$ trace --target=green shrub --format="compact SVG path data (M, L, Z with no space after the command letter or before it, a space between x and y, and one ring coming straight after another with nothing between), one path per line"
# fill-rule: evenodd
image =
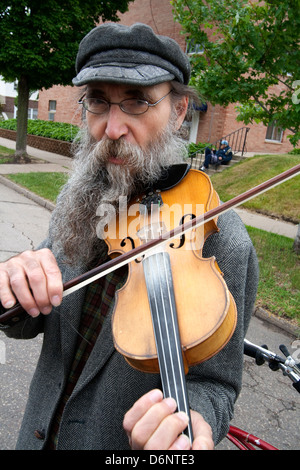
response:
M300 155L300 148L295 148L289 152L288 153L292 155Z
M79 129L78 127L71 124L50 121L36 120L28 120L28 134L50 138L65 141L73 141L77 134ZM16 119L8 119L0 122L0 128L12 130L17 130L17 123Z
M209 144L201 142L197 142L199 143L189 143L188 148L188 152L189 156L195 156L197 152L201 152L204 153L205 149L205 147L209 145Z

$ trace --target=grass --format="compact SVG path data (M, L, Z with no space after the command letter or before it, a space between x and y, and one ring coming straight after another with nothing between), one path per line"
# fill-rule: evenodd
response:
M262 155L253 157L236 164L221 172L214 174L211 179L216 190L224 202L241 193L267 180L300 163L300 156L296 155L283 154L279 155ZM259 196L247 202L242 206L247 208L267 215L296 223L300 223L300 178L297 176Z
M300 257L293 250L293 240L288 238L251 227L247 227L248 232L255 247L259 261L260 277L256 304L275 315L293 320L300 328Z
M0 145L0 164L5 164L7 163L16 164L15 157L15 150L4 147ZM39 159L28 155L28 156L32 163L42 162L43 161ZM24 163L25 162L21 161L20 164Z
M51 201L51 202L55 203L58 195L62 186L66 183L68 175L64 173L54 172L32 172L28 173L22 173L6 175L9 179L44 198Z
M10 163L12 160L12 156L15 152L15 150L9 149L0 145L0 164L5 163Z

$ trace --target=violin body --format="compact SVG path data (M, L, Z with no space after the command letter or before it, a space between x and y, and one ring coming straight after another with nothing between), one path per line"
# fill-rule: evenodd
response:
M221 350L230 339L236 326L236 309L234 300L228 289L214 257L206 259L202 257L202 248L207 237L218 230L215 219L181 237L165 241L164 246L129 264L127 281L117 293L115 308L113 315L112 325L115 347L133 367L144 372L160 372L157 354L157 340L154 332L149 285L154 286L162 303L158 309L159 315L163 315L164 305L173 294L179 330L182 357L186 374L189 367L207 360ZM192 217L198 216L219 205L219 199L211 184L210 179L202 172L191 169L182 180L170 189L158 193L163 203L156 212L137 213L136 209L147 195L143 194L131 201L128 211L127 226L131 227L129 237L121 238L108 236L106 240L109 247L109 255L114 256L124 253L142 244L152 236L160 236ZM151 302L159 303L156 299Z

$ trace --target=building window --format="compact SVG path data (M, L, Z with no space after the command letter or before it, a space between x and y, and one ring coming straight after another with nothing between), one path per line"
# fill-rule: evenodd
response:
M49 111L48 118L50 121L54 121L55 120L56 106L56 100L49 100L49 105L48 109Z
M283 130L283 129L277 126L276 127L276 122L272 123L270 123L267 128L266 136L266 140L268 140L278 142L282 142Z
M36 108L29 108L28 111L28 119L37 119L38 113L38 109Z
M186 53L190 55L195 54L203 54L204 50L204 49L203 45L199 44L194 41L194 39L191 39L187 44L186 49Z

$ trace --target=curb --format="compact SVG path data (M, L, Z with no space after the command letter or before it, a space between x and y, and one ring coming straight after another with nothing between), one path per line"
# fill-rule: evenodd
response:
M278 328L284 331L288 334L296 338L300 338L300 327L292 323L292 322L280 317L276 316L270 312L267 311L260 307L256 307L254 311L253 316L254 316L269 324Z
M252 315L284 331L290 335L296 338L300 338L300 327L299 327L284 319L276 316L260 307L256 307ZM18 185L18 184L1 175L0 176L0 182L38 204L52 212L55 208L55 204Z
M50 211L53 211L55 207L55 204L41 197L21 186L5 177L1 175L0 176L0 183L1 183L10 188L23 195L29 199L40 205Z

